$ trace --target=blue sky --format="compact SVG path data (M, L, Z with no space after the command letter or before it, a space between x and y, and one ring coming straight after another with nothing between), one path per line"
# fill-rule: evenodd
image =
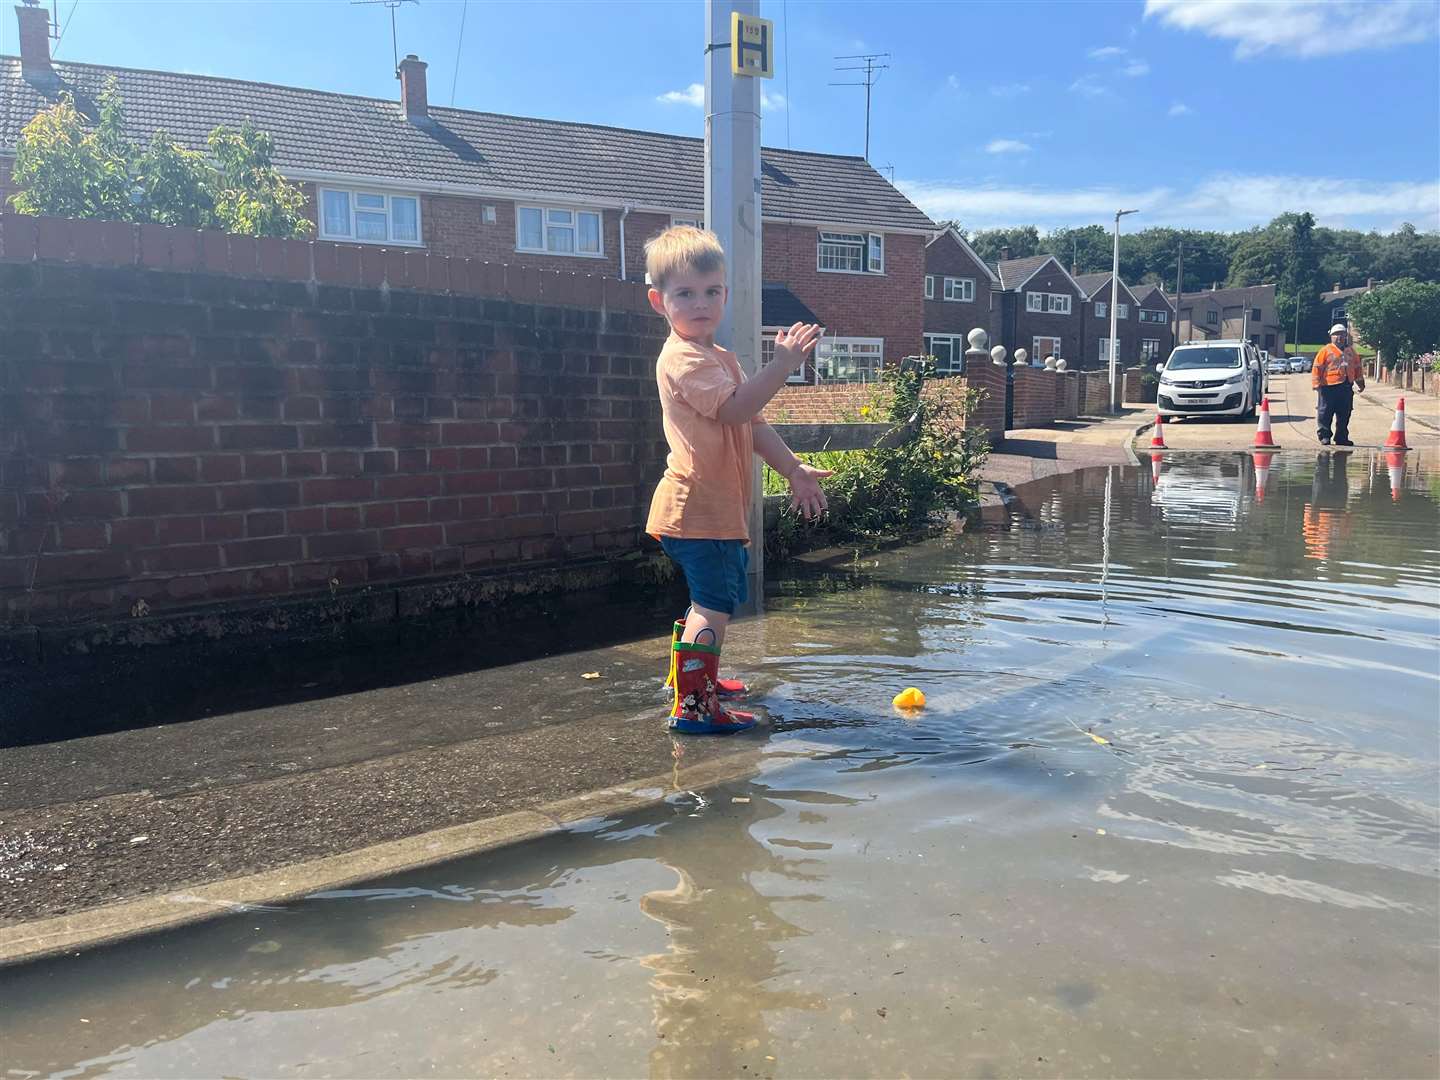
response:
M1105 222L1121 204L1143 210L1132 222L1226 229L1261 224L1286 209L1311 209L1323 225L1389 229L1408 219L1422 229L1440 229L1440 3L1435 0L1117 0L1107 3L950 3L765 0L761 13L778 24L779 71L766 85L765 144L856 155L864 148L863 90L827 85L854 75L834 72L836 54L889 52L874 95L871 157L932 217L957 217L969 228L1032 223L1045 227ZM692 87L703 81L704 3L677 0L636 3L422 0L398 11L400 51L429 61L431 102L478 109L703 135L703 116ZM59 0L60 59L221 75L395 98L388 11L338 0L186 0ZM16 52L14 15L0 6L0 52Z

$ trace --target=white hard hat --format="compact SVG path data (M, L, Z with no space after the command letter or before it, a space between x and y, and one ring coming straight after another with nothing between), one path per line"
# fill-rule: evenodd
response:
M1349 333L1345 325L1337 323L1330 328L1329 332L1330 336L1338 333L1343 334Z

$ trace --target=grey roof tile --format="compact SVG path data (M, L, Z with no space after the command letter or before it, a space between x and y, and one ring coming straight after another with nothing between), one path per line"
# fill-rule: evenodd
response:
M1054 257L1050 255L1040 255L1026 258L1000 261L997 267L1003 290L1010 291L1016 288L1035 272L1043 264Z
M201 148L209 131L221 124L236 126L247 119L275 137L275 163L283 169L322 170L392 181L445 182L504 192L541 193L699 213L703 208L703 139L654 132L437 107L429 110L433 123L417 126L404 118L399 102L208 76L56 62L62 88L73 91L82 110L89 109L107 80L113 77L124 100L130 135L144 142L161 127L185 145ZM862 158L767 148L762 151L762 201L765 217L842 225L933 231L937 226ZM60 91L42 93L21 78L19 58L0 56L0 147L14 147L23 126Z

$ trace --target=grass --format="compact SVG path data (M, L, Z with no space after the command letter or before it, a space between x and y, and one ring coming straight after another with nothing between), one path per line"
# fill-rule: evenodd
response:
M1295 344L1287 345L1287 355L1308 354L1314 356L1329 342L1320 344ZM1361 347L1357 349L1357 353L1363 358L1373 358L1376 351L1372 348Z

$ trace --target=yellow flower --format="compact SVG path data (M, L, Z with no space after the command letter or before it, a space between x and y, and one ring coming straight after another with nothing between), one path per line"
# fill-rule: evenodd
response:
M859 411L861 416L868 416L872 409L868 406L862 406Z

